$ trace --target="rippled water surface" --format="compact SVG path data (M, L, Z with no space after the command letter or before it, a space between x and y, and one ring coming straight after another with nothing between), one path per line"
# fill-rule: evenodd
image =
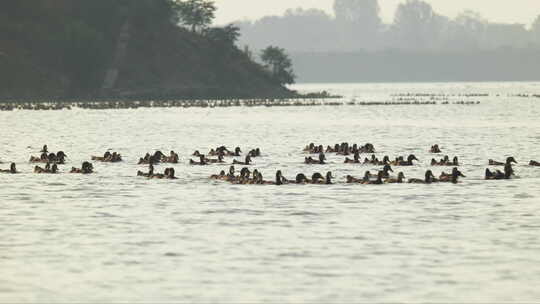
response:
M365 106L184 108L121 110L20 111L0 112L0 167L5 170L13 160L23 174L15 175L0 174L0 302L117 302L121 301L248 302L361 302L385 301L434 302L540 302L540 169L526 166L530 159L540 160L540 99L512 97L521 93L540 93L540 83L479 83L475 84L427 84L299 85L300 90L324 90L344 94L347 101L391 101L396 93L417 92L451 94L449 105L411 106ZM326 145L342 142L375 144L378 158L414 153L421 160L418 166L402 169L407 177L422 177L432 156L426 151L437 142L449 156L459 155L465 177L460 184L367 186L343 184L347 173L360 177L366 170L376 171L377 167L343 164L343 156L328 155L329 166L304 166L302 149L309 141ZM280 168L289 179L300 173L333 171L337 183L330 186L243 186L210 181L207 177L229 166L190 167L187 163L193 150L205 151L219 145L248 149L260 147L264 157L255 159L253 168L260 169L268 180ZM125 162L117 164L94 163L96 174L89 176L32 174L28 158L37 154L44 143L53 151L64 150L69 158L62 172L110 149L122 153ZM175 166L179 180L148 180L136 177L138 157L156 150L179 152L181 163ZM519 162L515 169L519 179L486 182L482 178L489 158L502 160L513 155ZM453 105L454 101L481 101L478 105ZM467 93L489 93L488 97L453 96ZM444 168L434 168L436 176Z

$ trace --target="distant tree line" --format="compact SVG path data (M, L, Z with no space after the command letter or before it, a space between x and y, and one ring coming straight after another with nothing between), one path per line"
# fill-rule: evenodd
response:
M415 51L442 50L449 51L468 51L491 50L502 48L540 48L540 15L528 30L524 24L510 24L490 22L474 11L465 11L453 19L439 14L424 0L406 0L397 7L392 25L381 21L378 0L335 0L333 16L319 9L288 9L283 16L268 16L255 21L240 21L235 23L241 31L240 43L249 45L256 49L261 49L269 44L278 45L290 51L346 51L396 49Z

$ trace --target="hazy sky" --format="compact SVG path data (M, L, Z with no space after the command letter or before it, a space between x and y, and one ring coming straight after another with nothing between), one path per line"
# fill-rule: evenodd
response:
M516 23L523 23L529 25L540 13L540 0L427 0L433 7L436 12L447 16L454 17L464 10L469 9L479 12L485 18L493 22ZM256 19L266 15L280 15L288 8L294 8L298 7L307 8L318 8L323 9L331 13L332 9L333 0L215 0L218 7L216 19L216 24L223 24L242 19ZM391 22L397 5L406 0L378 0L381 7L381 14L385 22Z

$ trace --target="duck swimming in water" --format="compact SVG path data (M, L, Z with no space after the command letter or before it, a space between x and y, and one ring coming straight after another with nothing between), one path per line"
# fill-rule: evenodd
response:
M409 178L408 183L423 184L430 184L437 180L436 179L431 170L427 170L425 174L425 178L423 179L414 179L416 178L410 179Z
M382 172L383 176L382 177L386 179L390 177L389 172L394 172L390 165L388 164L386 164L381 172Z
M505 163L492 160L491 158L488 162L488 164L491 166L503 166L507 164L516 163L517 165L517 161L513 158L515 157L508 157Z
M107 152L104 153L103 157L93 156L92 155L91 160L103 162L108 162L112 163L121 162L122 160L121 156L119 153L115 152L111 153L107 151Z
M429 152L432 153L442 153L442 151L440 149L438 144L436 144L431 147Z
M162 157L160 161L164 163L169 163L176 164L179 162L179 158L178 154L173 151L170 151L170 153L168 157L164 155L162 155Z
M292 183L299 184L305 184L309 183L309 181L305 175L306 174L300 173L296 175L296 177L294 182L290 182Z
M11 163L10 168L11 169L5 170L0 170L0 173L18 174L16 173L18 173L16 169L16 165L15 163Z
M31 156L30 161L32 163L47 163L64 164L65 162L65 158L67 157L63 151L59 151L57 154L53 153L47 154L46 152L42 153L40 157L35 157Z
M319 153L319 159L318 161L313 159L312 157L306 157L304 163L307 164L318 164L322 165L326 164L325 162L326 158L324 153Z
M404 183L405 176L403 172L399 172L397 178L389 178L385 180L385 183L391 183L389 184L398 183Z
M323 178L321 174L317 173L314 174L312 178L312 183L315 184L322 184L331 185L333 177L331 171L327 172L325 178Z
M377 179L373 181L374 180L370 180L366 182L364 182L364 184L375 185L379 185L384 184L383 178L384 173L383 171L379 171L377 177Z
M206 161L205 155L200 154L202 155L199 156L199 162L193 161L194 160L190 159L190 165L197 165L201 166L208 165L208 163Z
M38 166L35 166L34 171L34 173L43 174L54 174L58 173L58 168L57 164L53 164L51 167L50 163L47 163L44 169Z
M461 171L459 171L457 167L454 167L451 174L446 174L443 172L439 178L439 182L447 182L458 183L458 178L461 177L465 177L467 176L463 175Z
M396 163L395 165L398 166L412 166L414 165L413 160L419 161L418 160L415 155L412 154L408 156L406 161L401 160Z
M359 164L360 162L360 156L358 151L354 153L354 158L352 159L348 159L350 158L346 157L344 163Z
M514 171L511 164L507 163L504 168L504 172L499 171L501 170L496 170L496 172L492 172L488 169L486 169L485 174L485 179L488 180L496 180L509 179L514 175Z
M152 177L154 174L154 167L151 163L149 166L149 169L148 173L143 173L145 172L139 171L137 172L137 176L146 177Z
M81 168L77 168L73 167L72 168L70 172L71 173L85 174L89 174L93 173L93 166L91 163L87 162L83 162Z
M251 165L251 157L252 156L248 155L245 157L245 161L243 162L235 160L233 160L233 164L244 165Z
M233 157L237 157L241 156L242 151L241 151L240 147L236 147L234 151L235 152L225 151L224 150L224 154L227 156ZM219 154L219 151L218 152Z

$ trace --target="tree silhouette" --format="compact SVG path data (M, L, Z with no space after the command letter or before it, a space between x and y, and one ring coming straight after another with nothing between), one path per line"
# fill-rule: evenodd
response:
M198 30L202 30L208 27L212 22L215 16L216 7L214 1L204 0L184 0L186 1L176 0L176 10L178 11L180 22L181 23L190 27L192 32L196 32Z
M270 46L262 51L261 58L266 68L270 71L272 78L276 81L281 84L293 84L296 77L292 69L292 63L290 58L286 53L284 49L277 47Z
M535 20L531 28L531 32L534 40L536 43L540 44L540 14Z

